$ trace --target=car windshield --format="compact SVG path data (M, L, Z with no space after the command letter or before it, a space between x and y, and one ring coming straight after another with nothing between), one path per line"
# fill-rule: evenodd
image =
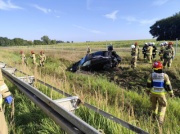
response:
M81 65L85 62L91 58L89 57L93 58L97 56L103 56L104 55L103 51L99 51L91 54L88 54L80 60L79 65Z
M103 51L97 51L99 52L92 53L91 56L92 58L98 56L103 56Z

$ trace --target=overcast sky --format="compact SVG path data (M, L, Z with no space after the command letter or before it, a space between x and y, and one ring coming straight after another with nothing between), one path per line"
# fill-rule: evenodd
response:
M180 0L0 0L0 37L6 37L10 39L17 38L22 38L26 40L40 40L42 36L47 35L50 39L54 39L58 40L80 42L89 41L124 40L147 39L152 39L150 32L149 34L150 27L158 20L172 16L180 11Z

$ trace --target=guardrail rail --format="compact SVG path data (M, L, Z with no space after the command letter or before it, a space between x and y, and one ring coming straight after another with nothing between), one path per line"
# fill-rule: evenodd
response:
M38 106L51 118L64 130L69 134L79 134L83 133L90 134L100 134L100 132L73 114L73 111L78 108L78 106L81 100L76 96L72 96L69 94L38 79L36 79L36 81L66 96L66 98L56 99L58 100L53 100L44 94L34 87L33 86L34 78L35 80L34 76L30 76L23 72L12 67L8 66L4 63L0 61L0 67L4 76L17 86L20 91L22 92ZM84 106L105 117L119 124L136 133L141 134L150 134L142 129L132 125L131 124L120 119L98 108L87 103L83 103ZM25 75L25 77L19 77L15 76L15 71L17 71Z

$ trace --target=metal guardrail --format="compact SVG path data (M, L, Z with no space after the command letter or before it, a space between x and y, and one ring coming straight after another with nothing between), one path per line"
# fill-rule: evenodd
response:
M143 134L149 134L149 133L143 130L142 129L132 125L131 124L120 119L102 110L91 105L87 103L83 103L85 107L86 107L103 116L123 126L130 130L136 132L134 133ZM52 86L49 84L42 81L38 79L37 78L37 82L38 82L58 92L69 98L69 97L73 97L71 95L57 88ZM27 74L19 70L15 70L25 75L27 75ZM85 133L91 134L87 131ZM1 68L1 63L0 66ZM56 101L58 101L57 99Z
M100 109L85 102L86 103L83 103L85 107L86 107L103 116L123 126L130 130L136 132L134 133L143 134L149 134L149 133L143 130L142 129L132 125L131 124L120 119ZM71 95L57 88L52 86L47 83L44 82L40 80L37 80L37 81L46 86L64 95L68 97L71 96Z
M12 70L16 71L12 68L7 68L7 69L3 67L4 68L1 68L2 72L3 75L18 87L21 92L22 92L47 114L50 117L63 129L69 134L80 134L84 133L91 134L100 134L100 132L88 124L84 121L79 118L71 112L69 112L66 108L62 106L61 102L67 102L65 103L66 105L68 101L71 101L74 103L71 103L71 104L76 105L76 101L77 97L72 97L64 98L61 100L53 100L28 83L19 78L15 76ZM74 107L70 107L72 111L72 109ZM70 105L70 102L68 104L69 107Z

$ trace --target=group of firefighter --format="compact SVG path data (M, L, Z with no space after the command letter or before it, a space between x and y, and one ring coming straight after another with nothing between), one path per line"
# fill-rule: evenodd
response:
M173 60L175 55L175 51L173 47L173 42L165 42L160 44L160 48L159 51L158 51L156 46L154 42L148 42L150 43L145 43L142 49L142 51L144 62L152 63L152 61L156 61L159 60L164 63L163 64L164 68L165 68L167 64L168 69L169 68L171 67L172 61ZM131 55L132 57L131 62L131 66L132 68L136 68L137 64L137 62L140 58L140 49L137 42L136 42L132 45L131 46ZM156 57L157 53L159 56L159 58Z
M36 66L39 65L40 67L44 67L44 65L46 60L46 56L44 52L45 51L40 51L40 54L38 55L39 63L38 65L36 55L34 51L31 51L31 56L30 57L32 60L32 64ZM28 64L27 59L28 59L23 51L20 51L21 58L22 64L27 66Z
M168 68L170 68L175 55L175 51L173 47L173 42L164 42L160 44L160 48L158 52L157 48L154 42L148 42L150 43L145 43L142 49L142 51L144 62L147 62L152 64L153 71L149 76L147 82L147 87L145 91L150 96L150 100L152 108L152 114L151 112L152 118L153 120L157 120L161 126L163 124L166 111L167 104L166 93L169 93L170 97L174 97L174 95L169 77L163 70L166 66L166 64ZM134 68L136 67L137 61L138 60L140 59L139 54L140 56L140 49L137 42L136 42L132 45L131 46L131 57L132 55L131 63L131 67ZM156 57L157 53L159 56L159 58ZM153 60L153 64L152 62Z
M1 68L0 69L0 134L8 134L8 129L6 121L4 114L3 101L10 105L12 105L12 109L13 107L13 101L14 99L10 92L8 87L5 83L2 75ZM40 51L39 58L39 66L43 67L46 60L46 54L45 56L44 51ZM22 64L27 66L28 65L27 62L27 58L24 52L22 51L20 51L21 58L22 62ZM31 51L31 55L30 58L32 58L32 65L33 63L36 67L38 64L36 61L36 55L34 51Z
M142 50L144 56L144 60L146 60L147 59L149 63L152 63L153 72L151 73L150 74L147 80L147 88L145 89L146 93L150 96L150 100L152 108L151 110L152 110L151 114L153 121L157 121L161 126L163 124L166 111L167 103L166 94L169 93L170 97L174 97L174 95L169 77L166 73L163 72L163 67L165 67L167 62L167 66L170 67L172 62L172 60L174 57L174 48L172 47L173 43L171 42L165 42L160 44L159 57L160 55L160 61L155 60L153 64L152 61L156 58L157 50L154 43L145 43ZM5 119L2 103L4 98L6 103L11 104L12 104L14 99L9 90L3 79L1 69L0 72L0 134L8 134L8 130L7 125ZM132 56L133 66L136 66L136 62L139 58L139 48L137 42L135 44L131 46L132 49L131 54ZM44 62L46 61L46 57L43 51L40 51L39 60L39 66L44 66ZM20 51L21 56L22 60L22 64L26 64L27 66L27 60L25 55L23 51ZM32 61L33 64L37 65L36 58L34 51L31 51L31 55ZM88 47L87 51L88 55L91 51L90 47ZM113 47L111 47L110 51L113 51ZM162 60L163 64L161 62Z
M168 93L172 98L174 97L174 93L172 87L171 82L168 75L162 69L166 67L170 68L175 55L175 51L173 47L173 43L171 42L165 42L160 44L160 50L158 51L156 46L154 42L148 42L150 43L145 43L142 49L143 57L145 62L152 64L153 71L149 76L147 80L147 87L144 91L150 96L151 108L151 112L152 120L158 122L161 127L164 122L165 114L166 113L167 103L166 94ZM140 49L137 42L135 42L131 47L131 57L132 55L131 63L131 67L135 69L137 62L137 60L140 60ZM108 51L113 51L113 48L111 44L109 47L108 45ZM87 50L87 54L88 54L92 51L91 50L88 46ZM157 53L159 56L159 58L156 57Z

